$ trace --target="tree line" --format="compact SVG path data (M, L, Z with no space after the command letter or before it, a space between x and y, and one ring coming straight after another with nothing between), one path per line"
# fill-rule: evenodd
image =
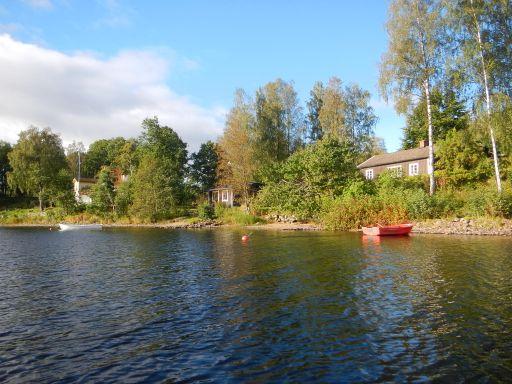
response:
M388 48L381 61L380 89L383 96L394 100L396 109L399 113L407 115L408 123L404 146L411 146L410 139L420 131L427 136L430 144L444 136L447 128L440 115L446 112L462 117L453 128L457 130L464 126L468 116L473 129L467 132L481 145L485 139L491 152L497 190L501 192L502 173L500 169L501 159L507 167L511 159L505 157L510 135L512 41L512 6L509 0L395 0L390 5L387 26L389 38ZM435 147L431 144L429 156L430 162L435 169ZM434 193L436 185L435 179L436 173L430 175L430 194ZM461 105L470 111L461 115Z
M186 145L172 128L161 125L156 117L145 119L142 124L142 134L136 139L115 138L98 140L92 143L87 151L81 143L74 142L65 149L59 136L49 128L32 127L20 133L17 143L13 146L4 142L0 143L1 194L6 195L36 197L41 211L48 207L59 207L70 213L82 211L86 207L80 206L73 195L72 180L94 177L96 181L90 191L92 203L86 210L99 215L115 215L120 216L129 214L152 221L175 216L186 203L212 186L215 181L215 170L216 158L215 145L211 142L204 143L198 152L188 156ZM128 175L127 182L116 184L116 178L121 174Z
M96 178L90 192L92 203L86 210L99 214L129 215L153 221L169 218L181 214L184 208L204 198L207 190L218 184L231 185L243 203L248 204L250 182L268 182L278 174L277 168L297 153L301 153L315 142L330 140L350 149L355 168L355 161L382 150L382 145L375 139L373 131L377 118L370 104L370 94L356 85L343 85L339 79L333 78L325 85L319 82L312 89L305 114L292 83L278 79L261 86L251 98L242 89L236 92L233 106L228 115L224 132L217 143L209 141L202 144L196 153L188 154L187 146L171 127L161 125L156 117L142 121L142 134L137 138L123 138L101 139L92 143L86 151L82 143L74 142L64 149L58 135L48 128L42 129L32 127L20 133L19 140L13 147L6 143L0 146L2 170L2 192L37 197L41 211L48 206L65 208L69 210L78 209L71 190L71 178ZM128 182L115 184L120 173L128 176ZM331 160L341 160L335 156L331 156Z

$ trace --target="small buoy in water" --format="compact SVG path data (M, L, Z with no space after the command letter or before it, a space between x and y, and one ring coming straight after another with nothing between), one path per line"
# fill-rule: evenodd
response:
M249 235L243 235L242 237L242 241L248 241L249 239Z

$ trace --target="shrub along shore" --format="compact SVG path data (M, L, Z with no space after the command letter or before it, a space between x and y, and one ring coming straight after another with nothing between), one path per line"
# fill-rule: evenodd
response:
M229 209L223 209L224 213L220 218L207 219L196 216L190 216L156 222L145 222L126 217L114 218L108 218L85 214L60 217L53 214L51 209L42 212L37 209L20 209L5 211L0 211L0 227L43 227L47 228L56 227L59 222L91 224L92 223L100 223L109 228L148 228L181 229L216 228L237 227L244 228L250 231L260 230L302 231L339 230L318 221L299 221L293 216L281 216L259 217L245 213L239 207ZM419 234L468 235L512 236L512 219L483 216L482 217L466 218L460 217L432 219L410 220L415 225L412 233ZM360 229L355 227L343 230L356 231Z

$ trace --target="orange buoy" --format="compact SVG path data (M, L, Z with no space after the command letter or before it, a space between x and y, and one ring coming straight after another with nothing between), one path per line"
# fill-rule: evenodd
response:
M242 237L242 241L248 241L249 239L249 235L243 235Z

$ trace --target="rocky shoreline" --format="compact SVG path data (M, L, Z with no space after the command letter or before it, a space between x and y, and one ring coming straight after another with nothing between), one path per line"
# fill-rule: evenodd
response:
M479 218L475 219L457 218L452 219L433 219L424 221L414 222L414 227L412 233L417 234L469 235L494 236L512 236L512 220L493 218ZM240 227L250 231L257 230L298 231L317 231L325 229L317 223L302 223L297 221L289 222L282 221L251 225L247 226L240 226L225 224L217 220L198 221L200 222L180 221L144 224L126 223L107 223L102 225L106 228L149 228L172 229L202 229L225 227ZM18 224L0 224L0 227L32 227L57 228L58 224L26 223L20 223Z
M434 234L457 235L470 235L493 236L512 236L512 220L502 219L476 218L478 219L455 218L453 219L434 219L420 222L416 222L412 232L422 234Z

